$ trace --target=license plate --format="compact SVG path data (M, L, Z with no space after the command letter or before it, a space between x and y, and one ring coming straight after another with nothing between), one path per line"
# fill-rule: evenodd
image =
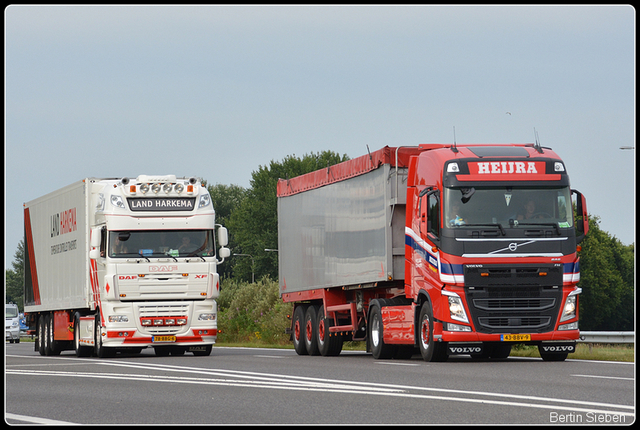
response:
M174 336L153 336L152 338L152 342L174 342L176 341L176 337Z
M517 342L522 341L530 341L531 339L531 335L529 334L504 334L506 335L501 335L501 341L513 341Z

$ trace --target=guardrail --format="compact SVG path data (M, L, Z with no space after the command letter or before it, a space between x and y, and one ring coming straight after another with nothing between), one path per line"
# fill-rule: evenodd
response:
M603 331L580 331L580 338L577 342L588 343L608 343L610 344L617 343L621 344L626 343L635 343L635 332L631 331L625 332Z

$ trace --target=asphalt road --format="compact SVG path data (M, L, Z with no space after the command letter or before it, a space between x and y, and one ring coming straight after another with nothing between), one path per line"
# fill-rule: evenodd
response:
M180 356L156 357L150 348L137 355L119 355L111 359L77 358L70 350L56 357L43 357L34 352L32 343L5 344L5 421L10 424L443 424L632 424L635 419L635 365L631 363L581 361L547 362L537 359L511 357L500 361L473 361L466 356L454 357L444 363L426 363L416 356L408 360L375 360L365 352L343 352L339 357L299 356L290 350L215 347L210 357Z

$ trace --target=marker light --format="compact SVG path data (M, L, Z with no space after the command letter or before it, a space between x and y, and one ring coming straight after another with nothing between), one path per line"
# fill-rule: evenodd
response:
M556 161L555 163L554 161L554 171L557 172L564 172L565 170L563 163L561 162Z
M200 196L199 208L207 207L206 206L210 204L211 198L210 200L210 196L208 193Z

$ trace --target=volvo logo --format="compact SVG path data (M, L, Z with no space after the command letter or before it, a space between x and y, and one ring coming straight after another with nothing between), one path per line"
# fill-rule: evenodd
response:
M508 248L511 252L515 252L517 250L518 246L518 244L516 243L510 243L508 247Z

